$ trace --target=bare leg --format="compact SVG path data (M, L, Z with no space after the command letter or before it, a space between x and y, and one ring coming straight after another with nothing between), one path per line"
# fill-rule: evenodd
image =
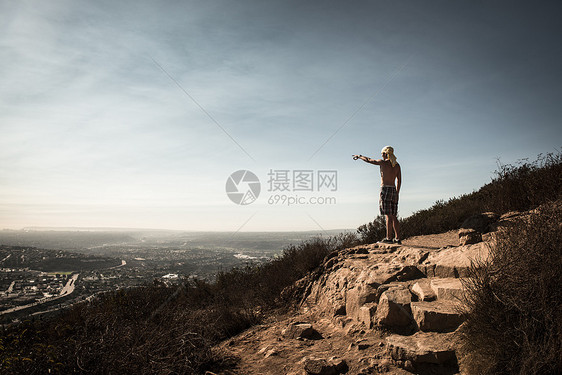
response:
M388 239L392 239L392 233L393 223L392 216L390 215L385 215L386 219L386 238Z
M396 239L400 239L400 226L399 221L395 215L391 215L390 218L392 227L393 227ZM391 234L391 232L389 228L388 221L387 222L387 235L390 236Z

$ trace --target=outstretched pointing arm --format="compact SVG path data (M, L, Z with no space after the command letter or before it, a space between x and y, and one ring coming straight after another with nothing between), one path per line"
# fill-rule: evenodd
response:
M372 159L362 155L353 155L353 159L355 160L360 159L366 162L373 164L380 165L382 161L383 160L378 160Z

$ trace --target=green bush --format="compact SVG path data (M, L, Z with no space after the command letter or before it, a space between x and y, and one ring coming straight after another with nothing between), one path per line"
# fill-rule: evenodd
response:
M549 205L540 209L540 214L535 214L498 233L496 242L491 245L489 261L475 263L471 269L471 277L466 282L468 311L462 329L462 350L464 357L462 364L468 374L560 374L562 370L562 249L562 210L560 206Z

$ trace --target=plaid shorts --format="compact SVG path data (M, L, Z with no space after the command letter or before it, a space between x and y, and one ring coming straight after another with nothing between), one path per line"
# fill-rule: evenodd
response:
M396 188L387 186L382 186L380 194L379 206L381 215L392 215L396 216L398 209L398 194Z

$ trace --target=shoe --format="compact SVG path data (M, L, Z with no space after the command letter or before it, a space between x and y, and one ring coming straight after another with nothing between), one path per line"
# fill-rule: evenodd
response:
M388 238L384 238L384 239L378 242L388 244L393 244L393 240L392 240Z
M394 239L393 242L394 244L398 244L401 245L402 243L400 239Z

